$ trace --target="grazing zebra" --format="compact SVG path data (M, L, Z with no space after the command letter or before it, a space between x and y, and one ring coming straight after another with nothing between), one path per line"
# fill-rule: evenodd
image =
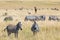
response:
M16 38L17 36L18 38L18 34L19 28L22 30L21 24L22 26L21 22L17 22L19 23L16 25L9 24L4 30L5 31L6 29L9 37L11 33L14 33Z
M38 31L39 33L39 28L37 23L34 21L33 26L32 24L31 30L33 33L34 36Z
M36 17L34 16L26 16L25 19L25 21L29 21L28 20L32 21L36 20Z
M50 21L52 20L55 21L59 18L56 16L52 15L48 17L50 18L47 20L51 20Z

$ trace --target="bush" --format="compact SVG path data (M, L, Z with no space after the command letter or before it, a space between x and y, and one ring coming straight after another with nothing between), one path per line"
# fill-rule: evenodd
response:
M5 11L5 15L4 13L3 16L7 16L8 15Z
M4 14L7 15L7 13Z
M5 21L12 21L13 19L10 15L9 17L5 17L4 20Z

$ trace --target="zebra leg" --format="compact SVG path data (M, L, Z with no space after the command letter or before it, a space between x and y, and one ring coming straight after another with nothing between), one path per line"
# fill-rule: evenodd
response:
M15 35L16 38L18 38L18 32L16 32Z
M36 35L37 33L38 32L33 32L33 35Z
M33 36L34 35L37 33L33 32Z
M11 34L11 32L8 32L8 36L12 35Z

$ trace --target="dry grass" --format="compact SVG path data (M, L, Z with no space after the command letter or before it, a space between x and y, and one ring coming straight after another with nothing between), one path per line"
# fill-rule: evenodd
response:
M53 11L49 9L48 11L46 8L50 8L53 7L54 8L55 7L60 9L60 7L56 5L52 6L53 5L49 5L43 6L45 5L40 5L39 9L40 8L44 8L43 7L46 9L42 10L38 10L36 14L35 14L34 10L25 10L27 9L20 10L16 9L18 10L11 9L7 9L9 10L7 11L4 9L0 9L0 40L60 40L60 30L59 32L60 28L60 22L54 21L48 21L48 16L47 15L59 15L60 14L60 10L58 11ZM33 36L33 35L31 31L31 27L33 23L34 22L28 21L24 21L25 16L27 16L28 15L46 15L47 18L45 21L37 21L38 25L39 25L40 31L40 32L36 34L38 35ZM21 21L22 22L22 26L23 30L21 32L19 29L19 35L17 39L16 37L15 39L14 34L10 34L12 35L9 37L7 36L7 32L5 31L6 32L3 31L5 27L9 24L13 24L16 25L17 23L18 22ZM6 22L2 20L6 17L6 16L3 16L5 12L7 12L7 17L8 16L12 16L14 19L15 20L11 21ZM30 7L29 6L27 3L28 6L26 7L30 8L32 8L32 5L30 5ZM28 14L28 12L31 12L33 14ZM25 7L27 6L25 5L24 5ZM19 4L19 3L18 2L18 4ZM12 3L12 5L13 5L13 4ZM17 4L16 3L16 5L17 5ZM33 6L34 6L34 5L33 4ZM9 6L8 5L8 7L9 7ZM20 6L19 5L19 7L20 7Z
M21 40L60 40L60 31L59 33L60 27L59 28L60 25L59 24L55 25L47 26L49 25L45 26L47 25L42 26L44 25L40 26L42 22L38 22L36 23L40 23L39 28L40 28L40 32L38 33L36 34L38 35L33 36L32 32L31 31L31 27L33 23L29 21L27 22L23 22L22 28L24 29L21 31L19 29L19 35L17 39L14 37L14 34L11 34L9 38L7 35L7 32L5 31L6 32L2 31L6 26L7 25L11 23L9 22L4 22L0 23L0 40L18 40L16 39ZM16 24L18 22L14 22L11 24Z

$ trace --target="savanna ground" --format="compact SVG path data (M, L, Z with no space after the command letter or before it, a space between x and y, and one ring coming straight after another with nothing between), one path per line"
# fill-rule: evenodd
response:
M12 3L6 2L8 3L4 2L1 2L0 5L0 9L1 7L0 12L0 40L60 40L60 21L49 21L48 18L49 15L58 15L56 16L60 17L60 10L59 11L53 10L50 9L53 8L59 8L60 9L60 5L58 4L54 5L56 4L49 4L51 3L47 4L41 4L40 2L36 2L35 5L32 1L31 3L27 2L23 2L22 4L19 2L15 3L17 2L10 2ZM39 29L40 29L39 33L37 33L34 37L32 32L31 30L31 27L33 23L34 22L28 21L24 21L25 16L27 16L28 15L45 15L46 16L46 20L44 21L37 21L38 26L39 24ZM22 26L23 30L21 31L20 29L19 32L18 38L16 38L15 39L14 34L12 34L8 37L6 30L5 32L3 31L5 27L9 24L13 24L16 25L20 20L22 22ZM13 21L6 21L8 22L4 21L4 18L7 16L12 16L13 17ZM35 13L33 7L36 6L37 6L38 10L39 8L41 9L36 12L38 13ZM23 10L19 10L19 7L23 7L24 9ZM31 12L31 14L27 14L30 12ZM4 14L7 13L7 15ZM33 4L32 5L32 3L33 3ZM45 9L42 9L43 8ZM47 10L47 8L48 8L48 9ZM7 10L6 11L6 9L7 9Z

